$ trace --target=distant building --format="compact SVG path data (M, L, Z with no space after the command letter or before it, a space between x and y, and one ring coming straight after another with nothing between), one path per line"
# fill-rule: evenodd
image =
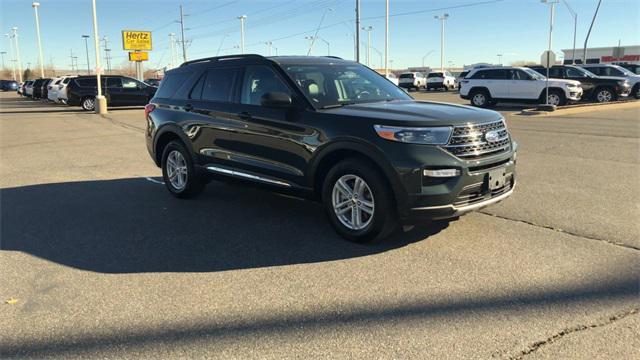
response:
M619 63L640 64L640 45L633 46L605 47L587 48L587 57L586 64L597 63L615 64ZM563 49L564 57L564 63L569 64L573 63L573 49ZM576 58L575 63L579 64L582 63L583 52L583 48L576 48L575 54Z

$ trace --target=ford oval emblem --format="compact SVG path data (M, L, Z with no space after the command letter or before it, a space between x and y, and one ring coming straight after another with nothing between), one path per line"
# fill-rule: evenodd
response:
M485 134L485 138L487 142L492 143L498 141L498 140L500 136L498 132L496 131L489 131Z

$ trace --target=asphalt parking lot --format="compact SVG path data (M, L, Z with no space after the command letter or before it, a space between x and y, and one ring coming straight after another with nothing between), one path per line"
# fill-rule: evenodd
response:
M568 115L519 116L517 107L499 107L518 145L518 185L511 199L451 222L416 228L379 245L355 245L344 241L332 231L319 205L259 190L212 182L200 198L185 201L172 198L160 183L160 173L147 154L143 137L144 121L141 109L118 109L103 117L66 107L41 104L18 98L12 93L0 93L0 295L1 299L0 358L12 357L245 358L490 358L572 359L593 358L630 359L640 356L640 132L640 103L594 108ZM465 103L455 93L415 93L417 99Z

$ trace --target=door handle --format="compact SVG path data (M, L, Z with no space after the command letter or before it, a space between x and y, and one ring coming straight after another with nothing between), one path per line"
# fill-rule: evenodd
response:
M185 106L183 107L186 112L189 112L193 110L193 106L190 104L185 104L187 105L183 105Z
M251 114L249 112L243 111L245 112L241 112L237 115L242 119L245 120L249 120L251 118Z

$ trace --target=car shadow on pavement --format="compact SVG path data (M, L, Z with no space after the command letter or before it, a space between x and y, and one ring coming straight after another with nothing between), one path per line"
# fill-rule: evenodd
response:
M339 237L329 225L320 204L287 197L262 190L215 182L211 183L199 198L187 200L177 199L168 194L163 185L140 178L130 179L47 184L1 189L0 196L1 250L21 251L53 262L79 269L105 273L174 272L207 272L328 261L376 254L423 239L448 227L445 221L402 234L376 245L362 245L350 243Z

